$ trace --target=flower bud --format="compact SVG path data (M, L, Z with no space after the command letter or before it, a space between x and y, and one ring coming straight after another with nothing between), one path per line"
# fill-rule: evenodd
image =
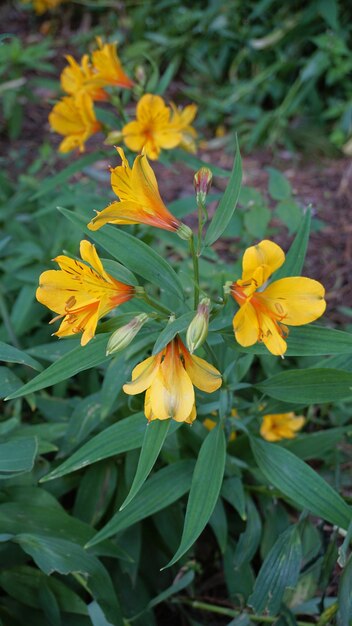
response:
M186 337L186 341L188 349L191 354L199 347L203 344L208 334L209 316L210 301L209 298L203 298L198 306L196 314L188 328Z
M195 188L197 204L201 204L204 205L206 201L206 197L209 191L212 181L212 173L210 169L206 167L203 167L198 170L194 176L194 188Z
M181 239L186 240L190 240L193 234L191 229L186 225L182 223L181 222L178 228L177 227L176 233Z
M105 146L106 145L118 145L121 143L122 139L122 132L118 130L117 131L113 131L109 132L104 141Z
M143 313L133 318L128 324L121 327L114 332L111 336L108 342L107 347L106 354L107 356L120 351L127 347L132 341L139 331L149 318L147 314Z

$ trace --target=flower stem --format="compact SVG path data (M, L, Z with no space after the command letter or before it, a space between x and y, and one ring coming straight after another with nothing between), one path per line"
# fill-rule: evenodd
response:
M152 298L144 291L138 295L149 305L155 309L159 311L168 317L172 316L172 311L168 309Z
M194 308L197 309L199 301L199 268L198 257L195 248L193 234L189 241L190 246L190 250L192 257L193 264L194 280Z
M184 604L189 606L193 608L218 614L230 617L238 617L244 614L244 612L216 605L184 598L173 598L172 603L180 604ZM248 613L248 617L250 618L250 621L262 623L267 623L271 624L277 621L278 616L267 616L255 615ZM297 621L297 626L312 626L312 622Z

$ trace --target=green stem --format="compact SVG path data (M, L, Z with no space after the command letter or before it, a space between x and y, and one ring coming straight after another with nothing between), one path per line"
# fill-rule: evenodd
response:
M198 205L198 229L197 252L197 257L200 257L201 253L201 249L202 235L204 225L206 222L208 218L207 210L205 204L203 204L199 201L197 207Z
M197 309L199 301L199 268L198 257L195 248L193 235L189 240L190 250L192 257L193 264L194 280L194 308Z
M210 612L229 617L238 617L244 614L244 611L239 611L203 602L191 600L180 598L176 598L171 601L174 603L187 605L193 608ZM273 617L269 616L265 616L255 615L248 613L248 616L251 621L256 622L268 623L271 624L277 621L278 616ZM297 626L312 626L312 622L297 621Z
M159 311L168 317L173 314L171 310L168 309L152 298L144 291L140 296L147 304Z

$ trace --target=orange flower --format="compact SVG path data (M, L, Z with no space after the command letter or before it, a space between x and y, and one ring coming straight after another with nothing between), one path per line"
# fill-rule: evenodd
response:
M275 442L284 439L292 439L296 437L297 433L304 425L305 421L305 417L301 416L296 416L294 412L288 412L290 413L278 414L268 414L263 416L263 421L260 430L262 437L268 441Z
M41 274L39 286L36 293L37 300L59 315L50 322L52 323L63 317L59 330L54 334L60 337L68 336L82 332L81 345L86 345L94 336L98 320L116 307L132 298L134 294L134 288L116 280L105 271L94 245L84 239L80 245L80 254L84 263L63 255L58 256L54 260L59 264L60 270L48 270Z
M112 189L121 200L112 203L96 215L88 225L89 230L97 230L107 223L116 224L134 224L141 223L171 231L176 231L181 237L190 238L191 230L183 224L168 211L161 198L159 193L157 181L153 171L148 162L147 158L144 154L137 156L131 169L122 149L116 148L122 160L122 164L111 170L111 179Z
M80 92L74 97L65 97L55 105L49 116L49 122L53 130L66 137L59 146L59 152L65 153L77 148L83 153L85 144L89 137L101 129L101 124L96 120L92 99L85 92Z
M130 395L135 395L146 391L144 411L148 421L157 419L162 420L172 418L179 422L191 423L196 419L195 397L193 385L205 392L211 393L217 390L221 385L222 381L220 372L216 368L200 358L190 354L179 337L175 337L158 355L149 357L135 367L132 373L132 381L123 386L123 390Z
M123 71L121 63L117 54L117 46L116 42L103 44L102 39L97 36L97 41L99 49L92 52L92 64L95 74L95 75L91 82L95 85L100 87L111 86L116 86L124 88L129 88L133 87L134 83Z
M287 349L286 338L288 334L288 326L297 326L306 324L315 320L323 314L326 307L324 287L317 281L303 277L288 277L273 282L265 286L272 273L284 263L285 255L282 249L276 243L266 240L247 249L243 258L243 271L242 278L230 286L230 293L240 307L233 319L233 325L236 339L241 346L250 346L261 340L273 355L283 355Z
M88 55L83 55L80 66L75 59L71 55L67 55L66 58L69 64L69 65L65 67L61 74L60 80L62 89L70 95L76 95L78 92L83 91L89 95L94 101L106 101L109 96L102 88L98 87L94 84L95 73L90 63Z

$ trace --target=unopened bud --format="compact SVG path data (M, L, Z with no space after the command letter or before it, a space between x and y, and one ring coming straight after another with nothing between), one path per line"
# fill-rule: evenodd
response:
M188 349L191 354L199 347L203 344L206 339L208 332L209 321L210 303L209 298L203 298L198 306L196 315L191 322L187 330L186 341Z
M210 189L212 181L212 173L210 169L206 167L203 167L198 170L194 176L194 188L195 188L197 204L201 204L204 205L206 201L206 197Z
M121 327L114 332L111 336L108 342L107 347L106 354L107 356L120 351L127 347L132 341L139 331L149 318L148 314L142 313L134 318L127 324Z
M123 136L121 131L112 131L110 132L109 132L104 141L105 146L106 145L118 145L121 143L122 139Z
M139 83L142 85L144 85L146 81L146 74L144 66L140 65L138 65L135 70L135 77L138 83Z
M192 230L186 225L182 223L180 223L180 225L176 231L177 234L181 239L186 240L190 240L192 236Z

